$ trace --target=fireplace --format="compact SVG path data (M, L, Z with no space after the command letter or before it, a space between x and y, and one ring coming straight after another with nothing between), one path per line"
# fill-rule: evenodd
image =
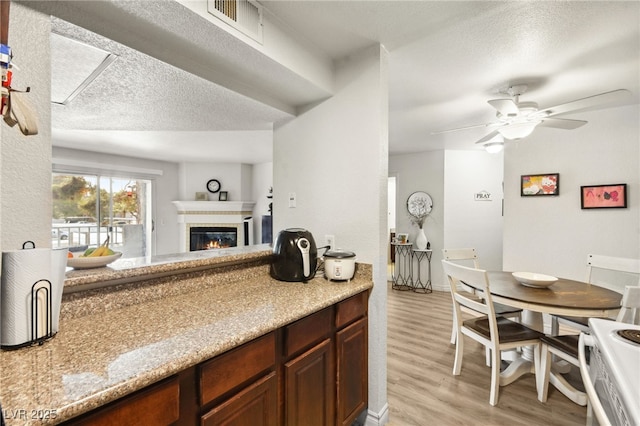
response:
M179 237L179 243L182 251L207 250L220 245L228 247L245 246L253 243L252 219L254 202L234 201L174 201L178 211L178 223L181 224Z
M215 249L233 247L237 246L238 231L236 227L216 226L192 226L190 229L190 251L194 251Z

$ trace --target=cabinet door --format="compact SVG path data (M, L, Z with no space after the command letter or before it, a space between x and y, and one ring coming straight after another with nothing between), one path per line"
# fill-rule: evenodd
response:
M76 425L104 426L121 425L130 425L153 426L173 424L179 420L179 382L176 376L128 396L122 398L116 402L96 410L88 415L78 419L74 419L65 424Z
M331 340L327 339L316 346L285 364L284 370L285 378L285 426L324 426L333 424L334 412L334 392L331 356Z
M365 317L336 333L337 378L337 425L350 425L367 405L368 399L368 359L367 318Z
M272 373L249 386L223 403L215 407L206 414L201 417L201 426L277 426L277 380L275 372Z

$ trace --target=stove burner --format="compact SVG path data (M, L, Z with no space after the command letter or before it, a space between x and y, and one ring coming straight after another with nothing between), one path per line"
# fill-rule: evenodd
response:
M624 330L617 330L616 333L621 337L636 344L640 344L640 330L626 329Z

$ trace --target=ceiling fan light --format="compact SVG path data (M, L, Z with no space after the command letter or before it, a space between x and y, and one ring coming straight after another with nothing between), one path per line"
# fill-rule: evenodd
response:
M541 121L530 121L532 122L517 123L511 124L507 126L501 127L497 129L498 131L504 138L512 140L516 140L524 138L530 135L533 131L537 125L541 123Z
M496 142L490 142L484 145L485 150L489 153L493 154L498 153L502 151L504 147L504 142L498 141Z

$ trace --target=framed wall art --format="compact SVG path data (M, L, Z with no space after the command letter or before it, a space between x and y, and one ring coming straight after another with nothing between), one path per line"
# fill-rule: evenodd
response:
M228 192L226 191L220 191L219 194L219 201L227 201L228 199Z
M627 184L607 184L605 185L599 185L581 186L581 209L587 209L612 208L627 208Z
M195 195L195 200L198 201L208 201L208 194L205 192L196 192Z
M521 196L555 196L559 195L559 173L552 173L550 174L522 175L521 178Z

